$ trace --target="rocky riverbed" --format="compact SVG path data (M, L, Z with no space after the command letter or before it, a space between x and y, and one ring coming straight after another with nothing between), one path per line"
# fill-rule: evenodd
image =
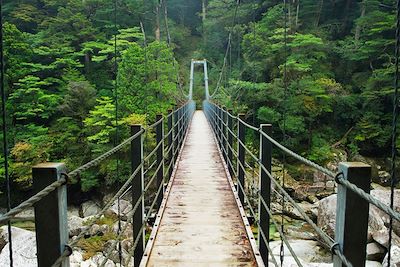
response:
M106 195L103 200L83 202L79 207L68 207L68 215L69 235L71 240L75 240L80 233L90 226L83 238L78 241L78 245L70 258L71 267L87 267L104 265L108 267L119 266L132 266L133 261L129 253L132 246L132 233L133 227L128 220L132 206L129 201L123 200L120 203L121 212L120 216L122 229L126 228L120 239L122 250L122 263L120 262L117 247L119 229L118 224L118 211L116 203L106 211L104 216L98 218L94 217L111 197ZM317 172L310 172L306 170L299 179L294 179L286 172L285 188L312 220L330 236L334 238L336 203L336 189L334 181L330 178ZM274 190L271 208L277 219L283 216L285 224L285 234L288 238L293 250L299 258L303 266L332 266L332 257L329 250L295 207L286 201L284 210L281 204L281 196ZM389 216L373 206L370 206L368 234L367 257L367 266L387 266ZM18 215L24 218L28 218L28 223L14 223L13 236L14 266L29 267L37 266L35 236L32 227L33 210L28 210ZM9 266L9 247L6 225L0 228L0 266ZM395 222L393 240L391 266L400 266L400 223ZM374 183L371 194L389 206L390 192L387 188ZM279 262L281 242L278 231L271 231L271 240L270 245L275 259ZM284 246L284 266L298 266L290 251ZM256 196L258 181L256 172L252 181L246 181L248 191ZM380 176L373 181L379 181L384 185L387 181L387 172L375 167L374 174ZM275 164L273 171L275 177L282 177L282 167ZM400 190L396 190L395 209L400 212ZM331 164L331 168L334 172L335 164ZM256 198L250 201L256 203Z

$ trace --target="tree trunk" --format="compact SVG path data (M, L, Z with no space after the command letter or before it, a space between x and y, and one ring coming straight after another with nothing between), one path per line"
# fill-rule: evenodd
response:
M363 0L361 4L361 11L360 18L363 18L365 15L366 9L366 5L365 1L367 0ZM361 28L359 24L357 24L355 32L355 40L358 41L360 37Z
M299 15L300 5L300 0L297 0L296 16L295 25L296 31L298 28Z
M207 13L206 7L207 5L206 0L202 0L202 19L203 25L206 19L206 11Z
M156 6L156 22L155 37L156 41L160 41L161 40L160 25L160 0L159 2Z
M317 13L315 26L318 27L319 25L322 11L324 2L324 0L320 0L320 3L318 13Z
M87 52L86 52L84 57L85 61L85 70L87 74L88 74L90 70L90 66L91 58L89 53Z
M351 8L352 0L347 0L344 13L343 26L342 25L343 30L346 30L348 24L350 8Z

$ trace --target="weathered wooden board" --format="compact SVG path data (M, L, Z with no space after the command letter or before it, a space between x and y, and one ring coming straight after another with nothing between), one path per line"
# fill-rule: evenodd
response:
M194 116L180 159L170 190L161 218L158 221L157 232L152 234L154 239L146 249L146 253L141 266L154 266L158 267L181 266L257 266L257 262L236 201L229 181L213 137L212 131L202 111L197 111Z

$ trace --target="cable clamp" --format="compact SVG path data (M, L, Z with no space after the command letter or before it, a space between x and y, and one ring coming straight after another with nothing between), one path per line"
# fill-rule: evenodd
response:
M335 177L335 181L337 184L341 184L341 178L342 180L344 175L343 172L338 172L340 173L337 173Z
M337 252L335 251L340 249L340 247L339 243L335 242L330 248L330 250L333 256L334 255L338 255L335 253Z
M73 250L69 245L65 245L64 248L64 253L66 257L68 257L72 255L73 251Z
M61 176L65 178L65 183L64 181L63 185L67 185L69 183L70 179L67 173L61 173Z

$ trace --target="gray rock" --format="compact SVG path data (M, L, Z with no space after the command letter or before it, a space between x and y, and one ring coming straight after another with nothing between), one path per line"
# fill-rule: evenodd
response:
M127 238L129 239L125 239L121 242L121 246L124 250L128 251L132 248L133 244L133 238Z
M106 258L102 253L98 253L92 257L91 258L92 261L98 266L100 266L102 263Z
M398 246L392 246L391 249L391 259L390 266L388 266L388 257L387 253L382 263L383 266L394 267L396 267L400 265L400 247Z
M378 180L377 181L383 184L388 183L386 182L390 181L390 177L391 177L390 173L389 173L385 171L378 171L378 175L377 176Z
M128 213L132 210L132 206L130 202L125 200L121 199L119 204L120 206L120 211L121 219L123 220L127 220L128 216ZM108 216L118 216L118 202L116 201L106 212L105 214Z
M14 263L14 267L27 267L25 266L33 267L37 267L36 246L36 240L35 233L30 231L24 230L16 227L12 227L13 256ZM9 243L7 243L1 251L0 254L0 266L9 266ZM7 226L3 226L0 228L1 236L8 238Z
M302 262L307 263L331 263L331 255L321 247L317 241L305 240L290 240L289 243L296 255L300 258ZM278 260L280 253L280 247L281 241L271 241L270 246L273 254ZM288 257L292 257L286 245L284 247L285 253ZM291 259L288 259L288 264L291 264ZM285 265L286 266L292 266L290 265Z
M103 233L105 233L109 231L109 226L105 224L101 225L100 226L100 231Z
M105 264L104 267L112 267L121 266L119 264L117 265L112 261L109 259L108 259Z
M80 267L97 267L96 263L94 262L90 259L87 260L82 262L81 261Z
M336 212L336 204L337 194L325 198L319 201L318 212L318 216L317 225L327 234L334 239L335 226ZM368 224L368 234L370 238L371 238L381 245L387 248L388 236L388 230L382 218L384 218L384 215L372 205L370 205L369 219ZM400 244L400 239L397 235L393 235L393 239L396 244Z
M116 242L118 241L114 240L108 240L104 245L104 253L109 253L110 251L115 249L116 247Z
M318 203L318 215L317 224L319 228L320 228L327 234L331 237L334 238L335 225L336 213L336 199L337 199L336 195L332 195L330 196L320 200Z
M83 258L82 254L78 251L74 250L72 254L69 258L70 262L70 267L80 267L81 262L83 262Z
M381 245L386 248L388 248L389 240L389 230L386 228L380 230L374 231L372 233L373 240ZM400 239L397 235L393 233L392 236L392 243L398 245L400 244Z
M382 264L381 263L377 261L373 261L367 260L365 266L366 267L382 267Z
M98 214L101 210L101 209L94 201L90 200L90 201L85 202L81 204L81 206L80 213L81 217L86 217Z
M367 244L366 253L367 251L367 260L373 261L377 261L381 260L384 256L386 251L386 249L379 244L374 242L372 243Z
M97 235L101 233L101 229L99 225L97 224L93 224L90 229L89 232L90 235L93 236Z
M27 209L26 209L18 214L16 217L17 218L34 218L34 208L29 208Z
M79 207L73 206L68 206L68 211L67 209L68 215L68 217L73 216L81 217L80 216Z
M68 217L68 221L69 235L71 236L75 236L79 235L83 227L83 219L79 217L75 216L70 216Z
M371 191L371 195L378 199L379 201L388 206L390 206L390 194L391 194L390 190L381 190L377 189ZM370 205L370 209L374 211L383 221L386 226L388 227L390 222L390 218L387 214L376 207L372 205ZM400 212L400 191L398 188L396 191L395 189L394 205L394 209L395 211ZM399 236L400 234L400 224L397 220L393 220L393 229L394 233Z
M126 226L126 228L122 235L123 238L128 238L133 236L133 227L131 223L123 222L122 220L121 225L121 232ZM118 222L114 223L113 228L112 226L112 230L117 236L118 232ZM127 225L128 223L128 227Z

